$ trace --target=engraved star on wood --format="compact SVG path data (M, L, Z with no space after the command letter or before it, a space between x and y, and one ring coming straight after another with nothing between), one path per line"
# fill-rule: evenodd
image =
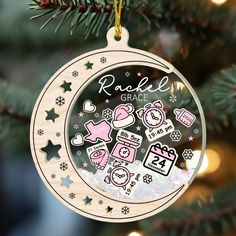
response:
M59 117L60 116L56 113L55 112L55 108L52 108L52 109L48 111L46 110L47 115L45 119L47 120L51 120L54 124L55 123L55 119Z
M71 87L72 83L70 82L66 82L64 79L64 83L59 87L63 88L64 92L64 93L69 92L73 91L72 90Z
M59 143L58 145L54 145L51 140L48 140L48 144L45 147L41 148L41 152L42 150L45 154L46 152L46 160L49 161L53 158L60 159L60 157L59 153L58 153L61 148L61 146Z

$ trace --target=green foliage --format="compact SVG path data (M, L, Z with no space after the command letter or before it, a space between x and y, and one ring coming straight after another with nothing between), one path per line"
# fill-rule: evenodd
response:
M225 113L233 117L235 117L236 111L236 66L232 66L232 68L225 70L227 69L222 70L220 73L215 75L214 80L215 84L214 82L212 89L214 92L214 96L217 104L223 109ZM236 122L235 118L232 120Z
M70 33L73 34L78 26L82 25L84 34L86 39L91 33L99 36L101 29L108 29L114 25L115 17L113 6L113 0L54 0L50 1L46 0L41 1L39 0L33 0L33 4L30 4L30 9L39 10L43 11L39 14L30 18L35 19L48 15L49 17L46 21L41 27L41 29L45 28L51 21L55 19L59 19L55 31L56 33L68 20L70 27ZM150 26L150 21L143 11L144 9L152 13L154 17L159 17L159 4L155 4L151 1L131 0L124 1L123 10L122 14L124 23L128 21L126 20L131 17L129 16L134 14L140 18L144 19Z
M236 25L235 22L236 17L230 9L226 7L218 7L210 4L208 0L195 0L186 2L185 0L178 0L174 1L170 0L124 0L122 15L122 21L125 26L129 28L135 23L135 28L145 28L149 30L162 26L170 25L174 26L181 31L186 36L197 35L197 40L204 40L208 37L212 37L222 38L227 29L229 39L234 40L233 31ZM114 17L113 0L34 0L30 5L30 9L41 11L41 13L34 16L30 19L38 18L46 16L46 21L41 28L42 29L50 23L55 20L57 24L55 31L58 31L68 20L70 29L72 35L77 27L81 26L86 38L91 34L99 35L100 31L107 29L114 25Z
M219 72L214 74L209 80L202 88L199 93L202 104L203 105L208 127L212 130L217 130L221 131L222 127L236 127L236 118L235 120L236 112L236 66L232 66L231 68L225 69Z
M172 207L157 215L146 220L140 222L141 227L147 232L149 236L159 236L157 235L166 236L189 236L187 235L196 236L203 235L207 236L214 235L220 235L224 232L230 228L236 228L236 204L235 200L236 192L236 181L226 186L221 188L215 191L213 194L203 201L204 200L197 199L187 205L183 205L178 207Z
M25 151L28 146L29 127L30 119L30 115L32 110L33 102L35 101L33 93L28 90L26 90L9 85L7 82L0 80L0 127L1 131L0 136L1 149L5 148L9 150L17 152L20 150L25 152ZM7 143L2 141L8 139ZM15 147L14 149L11 147Z
M163 0L163 7L165 10L165 20L169 22L173 25L174 23L180 29L185 32L185 36L193 34L203 39L213 36L213 37L221 35L226 31L229 33L228 38L233 38L233 29L236 24L236 17L233 11L228 7L223 6L219 7L213 4L207 0L194 0L190 1L180 0L175 1L167 0Z
M1 116L5 116L3 115L15 117L17 119L27 123L29 122L30 118L29 119L32 110L33 104L34 100L35 101L33 93L32 93L28 90L24 90L23 88L19 88L9 85L7 82L0 80L0 112Z

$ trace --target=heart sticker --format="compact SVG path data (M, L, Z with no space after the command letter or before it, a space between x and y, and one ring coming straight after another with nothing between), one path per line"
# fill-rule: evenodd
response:
M71 140L71 144L74 146L80 146L84 144L84 140L82 134L79 133L75 135L75 137Z
M91 113L92 113L96 111L96 107L90 100L86 100L83 105L83 108L84 112Z

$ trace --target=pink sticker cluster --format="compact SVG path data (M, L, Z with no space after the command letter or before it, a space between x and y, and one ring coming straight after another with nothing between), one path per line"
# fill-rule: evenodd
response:
M145 155L143 159L143 167L154 172L164 176L168 176L178 157L176 150L158 142L152 143L161 137L168 134L173 142L179 142L182 136L179 130L175 130L174 124L167 117L164 105L160 99L152 103L148 103L135 111L134 107L131 103L119 104L112 111L109 106L102 111L102 118L97 122L90 120L85 123L84 127L87 133L84 137L81 133L77 133L71 140L72 146L81 146L86 142L92 144L86 150L90 163L95 169L105 172L104 182L108 185L113 185L117 187L121 187L126 195L131 195L134 190L136 185L141 182L141 178L145 179L144 183L147 183L145 176L149 176L149 180L152 179L152 176L147 174L143 177L139 174L129 170L129 165L135 162L139 148L141 147L144 140L142 135L125 130L137 122L141 122L146 129L144 132L150 144L149 149L144 152L141 150L142 155ZM189 128L193 125L196 119L195 115L183 108L176 108L173 113L177 122ZM98 110L90 99L83 102L83 113L93 113ZM115 137L116 141L111 150L106 146L114 140L113 129L117 135ZM142 132L140 125L138 130L136 127L136 132ZM152 182L148 181L148 184Z

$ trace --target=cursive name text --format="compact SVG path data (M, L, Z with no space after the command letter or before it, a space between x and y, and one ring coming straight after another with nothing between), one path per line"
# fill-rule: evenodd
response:
M168 82L169 80L168 76L164 76L160 81L157 87L155 88L153 88L153 84L148 84L149 80L149 78L147 77L142 78L139 83L136 87L130 86L132 85L125 86L119 85L115 86L114 90L116 91L125 92L129 92L127 93L134 92L145 92L147 91L152 93L155 92L159 91L160 92L165 92L169 90ZM112 96L112 93L111 88L115 82L116 79L114 75L109 74L104 76L97 82L100 84L99 93L101 93L103 92L110 96Z

